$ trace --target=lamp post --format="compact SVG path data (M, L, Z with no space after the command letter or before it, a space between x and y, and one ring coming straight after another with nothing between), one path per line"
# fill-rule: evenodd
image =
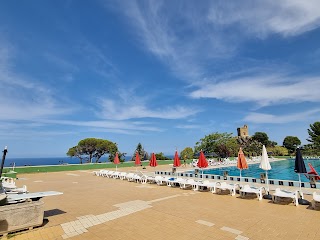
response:
M0 177L1 179L3 169L6 156L7 152L7 147L6 145L3 151L3 153L2 160L0 170Z
M7 147L6 145L3 151L3 155L0 169L0 206L3 206L6 202L6 197L7 197L4 189L2 185L2 179L1 181L2 172L4 164L5 159L7 152Z

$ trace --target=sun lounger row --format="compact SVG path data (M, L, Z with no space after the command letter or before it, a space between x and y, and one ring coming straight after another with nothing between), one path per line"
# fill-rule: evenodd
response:
M159 175L153 176L147 175L140 171L136 172L130 172L130 173L114 171L105 170L95 171L93 175L116 179L127 180L131 182L142 183L153 183L162 186L177 187L181 189L191 189L195 191L206 191L219 194L225 192L232 196L236 196L237 191L242 199L250 195L252 196L256 196L258 200L262 200L264 195L268 194L268 190L264 187L251 186L248 184L241 185L237 183L215 182L207 180L177 177L177 178L170 176L163 176ZM303 194L298 191L288 191L277 187L272 195L272 202L276 203L283 200L290 199L294 205L299 206L299 198L303 198ZM320 207L320 194L314 193L313 196L313 200L312 204L313 208Z
M154 178L143 173L139 171L140 172L129 172L131 173L117 171L107 170L101 170L99 171L95 171L93 172L95 176L99 176L109 178L124 180L128 180L129 182L133 182L146 183L152 181L154 181Z

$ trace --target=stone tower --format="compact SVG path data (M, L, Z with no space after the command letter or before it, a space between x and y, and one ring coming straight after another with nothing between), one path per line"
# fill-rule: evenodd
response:
M249 137L248 126L246 125L242 126L244 127L237 128L237 132L239 137Z

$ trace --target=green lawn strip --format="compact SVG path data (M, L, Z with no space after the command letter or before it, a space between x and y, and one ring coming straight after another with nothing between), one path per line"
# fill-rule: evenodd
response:
M14 171L21 174L22 173L28 173L47 172L57 172L64 171L85 170L91 170L98 169L115 168L116 166L116 165L112 163L94 163L90 164L75 164L61 165L39 166L33 166L15 167ZM134 162L125 162L117 165L117 169L118 168L131 167L135 167L135 166ZM158 160L157 162L159 166L160 165L172 164L174 162L171 160ZM142 162L142 166L149 166L149 161L145 161L147 162ZM5 172L6 172L12 168L5 168Z

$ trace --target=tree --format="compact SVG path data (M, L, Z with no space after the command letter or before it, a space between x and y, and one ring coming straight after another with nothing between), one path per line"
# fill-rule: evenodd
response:
M229 155L228 153L227 157L233 156L237 156L238 154L238 152L240 147L238 141L237 142L237 137L233 137L229 139L228 139L225 144L228 149Z
M110 159L110 155L116 156L115 155L115 154L118 150L117 145L114 143L110 141L101 139L91 138L85 138L87 139L80 140L77 146L72 147L68 149L67 155L71 157L77 157L80 159L80 163L83 163L83 159L84 159L88 160L86 161L91 163L94 158L97 163L101 157L106 154L109 154L109 161Z
M160 153L156 153L155 155L157 160L169 160L171 159L165 156L164 155L161 151Z
M67 153L67 156L74 157L78 157L80 161L80 165L81 164L84 162L82 161L86 159L86 156L82 153L80 148L77 146L75 146L71 148L70 147Z
M316 145L310 144L305 144L307 145L303 145L301 148L301 152L303 155L312 156L320 156L320 148L316 149L315 146Z
M283 146L288 149L290 153L296 152L295 151L295 150L297 147L297 146L301 145L301 142L298 137L294 136L286 136L283 142Z
M230 155L229 148L230 144L231 145L237 144L236 139L232 140L233 138L232 133L220 133L217 132L207 135L198 142L196 144L195 148L195 152L199 152L201 150L205 153L209 155L215 153L219 155L219 157L225 157Z
M267 149L268 152L272 152L272 155L275 156L287 156L288 154L288 149L284 147L279 146L276 146L268 148Z
M227 139L219 144L217 144L217 152L219 157L223 157L224 158L232 156L236 156L239 150L239 145L236 138L234 136L233 138Z
M263 132L256 132L252 137L252 139L257 141L266 146L268 146L269 142L269 138L267 134Z
M258 141L253 138L251 138L245 143L247 144L241 147L243 147L243 151L246 155L251 156L256 156L261 154L262 147L262 143Z
M278 143L274 141L268 141L268 142L267 146L272 147L278 146L277 145Z
M114 162L114 157L115 159L116 152L118 152L118 157L120 162L124 162L125 161L125 157L126 153L122 153L118 151L113 151L109 153L109 155L108 159L110 162Z
M308 129L309 138L306 140L312 143L316 149L319 149L320 147L320 122L315 122L314 124L310 124L310 129Z
M136 152L138 152L141 160L147 160L148 158L148 154L144 149L141 143L138 143L138 144L134 153L132 156L132 159L130 160L135 161Z
M194 153L192 148L190 147L186 147L186 148L182 150L180 154L181 158L181 159L185 160L189 159L193 159Z

